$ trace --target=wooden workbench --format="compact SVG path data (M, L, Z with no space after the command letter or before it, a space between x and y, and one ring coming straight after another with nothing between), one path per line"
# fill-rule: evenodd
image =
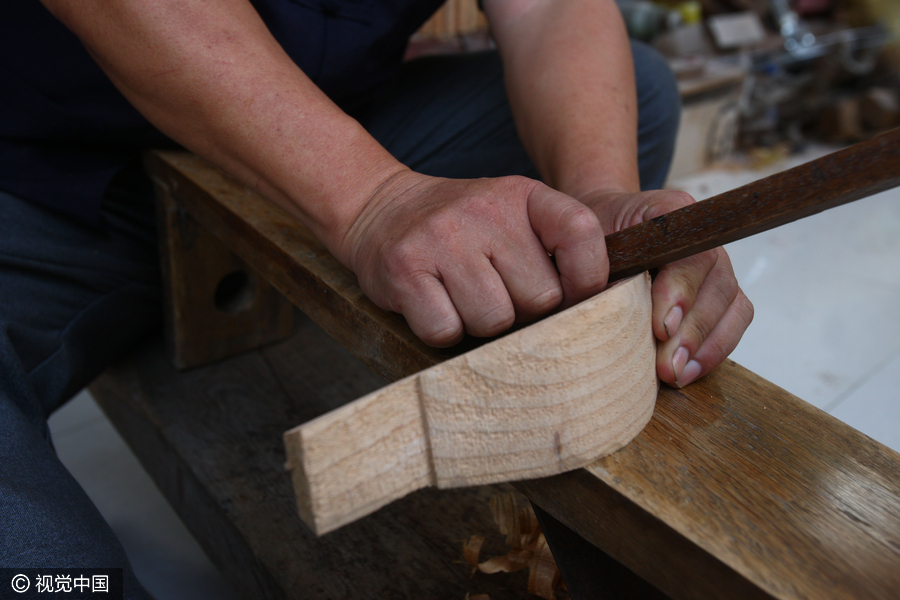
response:
M374 311L335 262L276 212L240 216L241 207L254 205L253 194L185 155L158 155L150 163L163 193L233 247L261 272L267 270L293 302L312 305L311 316L356 353L356 359L305 317L298 317L294 335L283 342L179 374L169 363L158 340L109 371L90 388L93 394L223 574L246 598L464 598L466 593L489 593L493 599L524 597L523 574L471 577L471 568L462 561L462 539L494 532L487 499L504 486L416 492L367 518L316 540L296 516L289 479L283 470L281 432L384 384L364 363L390 381L442 359L441 353L419 347L400 319ZM900 581L900 455L729 361L709 376L681 391L662 386L652 422L629 446L589 467L552 478L515 483L518 489L580 536L672 598L897 598ZM646 593L624 591L618 597L646 597ZM272 260L273 248L283 250L282 259Z

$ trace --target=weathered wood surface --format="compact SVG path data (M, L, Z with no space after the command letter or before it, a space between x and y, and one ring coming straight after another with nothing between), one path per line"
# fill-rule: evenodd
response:
M427 485L447 488L547 476L581 467L622 447L637 435L651 417L658 387L655 369L656 346L650 326L651 306L649 275L645 274L623 282L576 306L395 383L285 433L284 438L301 516L317 534L326 533Z
M147 154L146 165L156 185L177 199L179 205L214 234L293 303L373 370L390 381L411 375L456 354L449 351L439 351L424 344L410 331L401 315L382 311L367 299L359 287L355 276L334 259L312 234L287 213L262 199L258 194L220 173L198 157L182 152L161 152Z
M189 368L238 354L265 344L286 339L291 333L294 307L265 280L253 274L252 270L217 238L179 207L165 189L157 186L161 268L163 273L165 330L168 352L177 368Z
M900 455L729 360L708 377L680 391L662 386L653 419L630 445L582 470L547 479L515 483L516 487L551 514L673 598L883 599L897 598L900 591Z
M627 277L703 251L711 249L876 193L900 185L900 129L894 129L869 140L751 183L619 232L608 235L606 239L610 262L611 280Z
M900 487L900 456L734 365L728 364L680 393L664 387L656 417L634 442L598 466L602 479L583 470L520 485L538 504L675 598L895 598L900 585ZM156 174L178 188L184 206L247 261L272 278L277 287L390 382L439 362L447 356L417 342L399 316L382 313L363 297L353 278L289 218L190 156L157 155ZM402 502L377 512L393 512ZM622 459L623 469L610 469ZM364 527L368 519L350 528Z
M296 335L288 341L192 370L177 372L163 353L161 340L155 340L107 372L91 386L91 392L211 559L243 599L430 599L463 600L467 594L488 593L493 600L513 600L527 597L527 572L490 575L476 573L463 561L462 542L473 534L484 536L495 546L485 549L482 559L508 551L493 521L488 501L494 493L512 491L508 486L488 486L441 491L433 489L419 491L364 519L318 539L298 518L291 483L283 468L285 456L280 434L296 423L306 421L386 384L306 318L298 314Z

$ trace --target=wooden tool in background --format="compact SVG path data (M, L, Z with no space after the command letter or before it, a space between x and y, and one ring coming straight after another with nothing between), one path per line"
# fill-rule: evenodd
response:
M546 476L583 466L627 444L651 417L657 389L654 343L650 329L650 280L645 276L629 280L577 306L400 381L286 433L287 467L291 469L301 517L320 535L367 514L397 498L425 486L451 487ZM900 184L900 129L606 237L613 280L626 277L881 191Z

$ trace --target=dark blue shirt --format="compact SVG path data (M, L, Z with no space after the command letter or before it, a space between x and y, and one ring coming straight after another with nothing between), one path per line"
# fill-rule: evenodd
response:
M174 145L148 123L115 88L76 38L36 0L0 0L0 190L48 206L90 223L98 224L101 198L112 176L147 148ZM346 103L389 79L399 65L409 37L439 7L443 0L252 0L254 5L278 42L310 78L337 103Z

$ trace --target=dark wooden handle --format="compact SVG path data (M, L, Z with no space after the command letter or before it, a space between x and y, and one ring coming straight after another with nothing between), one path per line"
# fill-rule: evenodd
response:
M607 236L606 241L610 263L610 281L621 279L684 258L882 191L900 185L900 127L834 153Z

